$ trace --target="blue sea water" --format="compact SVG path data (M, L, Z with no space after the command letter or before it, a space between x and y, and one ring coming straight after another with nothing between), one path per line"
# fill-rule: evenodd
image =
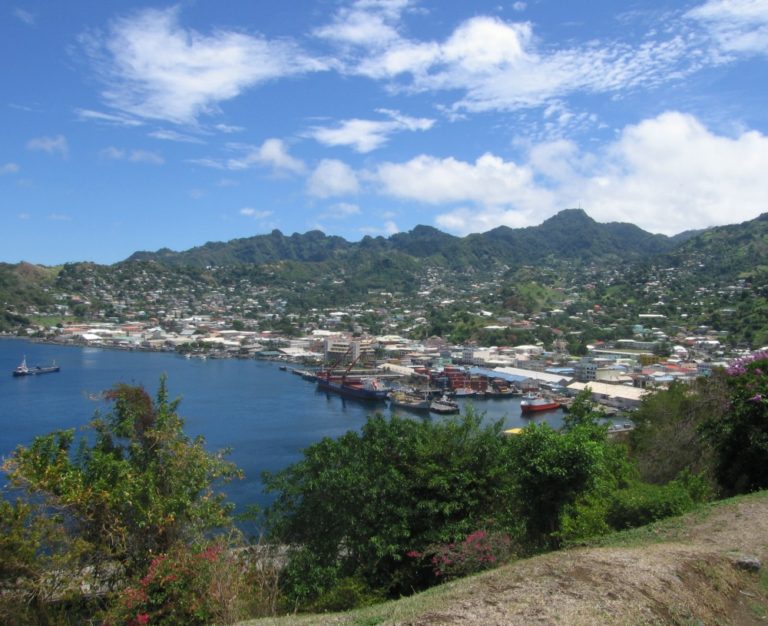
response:
M185 359L171 353L125 351L35 343L18 339L0 339L0 456L6 457L19 445L28 445L34 437L58 429L81 428L87 425L96 410L107 410L108 406L92 398L119 382L142 386L154 396L162 374L167 374L169 397L182 399L178 412L185 419L185 432L191 436L203 435L210 451L231 448L229 459L245 472L245 479L228 484L223 489L239 510L250 504L266 504L269 498L262 492L260 478L262 470L277 471L300 459L303 449L325 437L335 438L350 430L360 430L369 414L377 410L389 415L389 409L385 404L373 405L317 391L314 385L288 372L279 370L275 362L248 360L213 360ZM504 420L506 429L524 425L531 420L520 416L519 398L476 401L474 407L485 414L485 421ZM29 367L50 365L53 360L62 367L60 373L14 378L11 373L25 355ZM546 420L556 427L561 424L562 414L558 411L537 416L536 420ZM412 415L413 419L448 419L439 416L423 417Z

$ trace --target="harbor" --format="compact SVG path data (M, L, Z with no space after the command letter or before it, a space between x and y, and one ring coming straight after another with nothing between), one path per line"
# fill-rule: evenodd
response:
M0 340L0 366L6 373L0 380L0 419L4 425L0 435L0 455L6 457L19 445L29 445L34 437L62 429L74 429L78 437L97 411L105 414L111 407L101 400L102 392L120 382L144 386L150 394L155 394L161 375L167 375L170 398L181 397L179 413L185 420L185 431L192 437L203 436L208 450L231 449L229 458L245 472L245 479L224 485L223 490L239 509L251 504L266 505L270 499L261 492L261 471L277 471L300 459L302 450L326 437L336 438L348 431L361 429L369 415L374 413L395 414L411 419L450 419L451 415L434 412L414 412L404 407L392 407L386 402L369 402L318 389L316 380L306 380L292 368L310 370L284 361L225 359L187 359L171 352L132 351L38 343L15 339ZM472 406L482 417L483 423L503 422L504 428L522 427L532 422L547 422L554 428L561 427L563 411L559 410L525 418L521 417L520 397L455 397L451 399L463 411ZM58 363L62 369L54 376L11 377L10 373L26 353L27 363ZM378 369L364 369L365 373L380 374L385 385L391 388L407 379L398 378L397 373Z

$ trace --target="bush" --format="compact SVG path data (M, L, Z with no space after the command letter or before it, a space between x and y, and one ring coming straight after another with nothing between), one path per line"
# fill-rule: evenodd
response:
M478 530L468 535L462 542L430 546L428 552L433 554L430 560L435 575L438 579L447 580L461 577L499 566L508 560L513 554L512 542L509 534L498 532L488 532L484 530Z
M369 588L363 579L358 576L342 578L330 589L318 597L311 605L311 610L316 613L344 611L376 604L384 599L383 594L375 592Z
M666 485L661 486L644 483L636 483L625 489L616 490L608 508L607 521L610 526L618 530L642 526L657 520L682 514L694 507L694 502L684 485L674 481Z
M167 553L153 559L145 576L122 591L108 614L105 624L137 626L145 624L175 626L181 624L188 626L231 623L254 615L255 595L253 585L255 571L264 573L264 563L253 565L247 552L231 550L223 542L213 542L196 551L180 544Z

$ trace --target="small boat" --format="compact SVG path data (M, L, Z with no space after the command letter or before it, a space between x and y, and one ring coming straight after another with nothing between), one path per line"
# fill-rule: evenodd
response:
M445 396L432 401L429 407L429 411L441 414L449 414L458 413L460 409L458 403L452 401Z
M536 412L550 411L555 410L560 408L560 402L552 398L547 397L541 394L533 393L526 393L520 403L521 411L524 414Z
M26 357L23 357L22 362L12 371L12 375L16 377L36 375L49 373L60 372L60 367L54 363L50 366L38 366L30 368L27 364Z

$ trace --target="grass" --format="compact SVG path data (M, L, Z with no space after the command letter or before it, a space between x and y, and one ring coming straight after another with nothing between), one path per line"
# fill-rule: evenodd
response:
M79 321L74 316L50 316L34 315L29 317L31 324L41 326L48 328L55 326L60 323L64 324Z

